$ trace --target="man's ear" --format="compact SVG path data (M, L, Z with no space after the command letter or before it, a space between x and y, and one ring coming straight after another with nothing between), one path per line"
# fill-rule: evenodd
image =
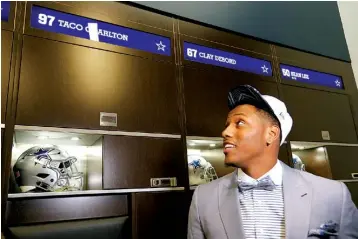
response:
M266 142L267 146L270 145L277 140L279 140L280 136L280 128L276 125L272 125L267 128L266 137Z

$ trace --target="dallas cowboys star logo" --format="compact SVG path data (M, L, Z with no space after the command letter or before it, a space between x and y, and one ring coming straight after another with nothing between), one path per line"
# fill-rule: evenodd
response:
M264 65L261 67L263 71L263 73L268 73L268 69L270 69L265 66L267 65Z
M40 148L33 154L36 155L40 155L48 153L48 150L41 148Z
M202 167L199 160L194 160L190 163L188 164L194 167L194 172L195 172L197 168L201 168Z
M166 44L165 46L162 42L161 40L160 43L156 43L156 44L158 48L157 50L160 51L160 50L165 51Z
M335 82L336 86L339 87L341 86L341 82L337 79Z

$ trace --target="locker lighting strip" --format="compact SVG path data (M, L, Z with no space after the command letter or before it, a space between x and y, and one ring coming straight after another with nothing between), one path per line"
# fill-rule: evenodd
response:
M167 138L180 139L181 137L180 135L172 134L153 133L133 132L119 131L99 130L81 129L67 128L47 127L33 126L15 125L15 129L19 130L23 130L44 131L62 132L75 133L92 134L107 135L114 135L129 136L148 137Z
M348 182L354 182L358 183L358 179L352 179L350 180L338 180L336 181L345 182L343 183Z
M316 142L300 141L291 141L289 142L295 144L303 143L312 144L316 144L322 146L330 145L333 146L349 146L354 147L358 146L358 144L350 143L352 144L346 143L342 143L326 142Z
M9 199L26 198L54 197L69 196L75 196L96 195L117 194L137 193L140 192L155 192L176 191L183 191L186 189L183 187L167 187L165 188L146 188L130 189L126 189L104 190L92 190L82 191L60 192L52 192L30 193L23 193L9 194L8 197Z
M344 89L342 78L339 76L313 70L310 70L302 68L289 65L280 64L281 76L282 78L286 80L290 80L316 85L339 89Z
M184 41L183 45L184 59L190 61L227 68L237 70L248 72L265 76L272 76L272 67L270 61L253 57L248 56L225 51L188 42Z
M221 140L222 142L223 138L221 137L212 137L196 136L187 136L185 137L189 140Z

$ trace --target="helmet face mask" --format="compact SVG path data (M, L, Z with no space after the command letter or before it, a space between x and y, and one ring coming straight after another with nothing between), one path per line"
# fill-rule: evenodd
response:
M192 155L188 155L188 159L189 179L190 185L199 185L201 184L210 182L218 178L218 177L214 168L209 162L202 157L200 156Z
M37 146L30 148L21 154L14 165L13 169L16 181L22 192L26 192L29 189L35 189L39 191L55 192L56 191L72 191L83 190L83 173L78 171L76 165L77 157L69 156L67 152L54 145L48 146Z

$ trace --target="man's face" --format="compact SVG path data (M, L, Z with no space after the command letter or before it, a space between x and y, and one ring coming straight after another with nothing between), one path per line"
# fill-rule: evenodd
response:
M266 146L266 139L268 123L261 119L255 106L245 104L238 106L228 113L225 129L222 133L224 144L225 164L230 166L241 167L247 166L250 160L255 158L263 153Z

